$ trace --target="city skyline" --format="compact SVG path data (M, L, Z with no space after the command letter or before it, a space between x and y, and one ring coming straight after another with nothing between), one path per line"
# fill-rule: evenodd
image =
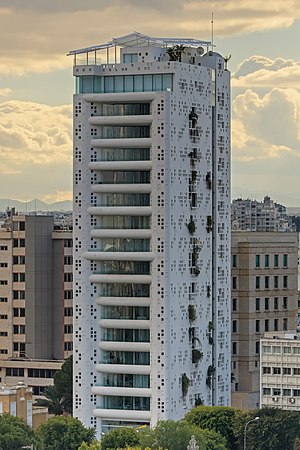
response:
M291 0L285 2L229 1L207 2L154 2L150 5L129 0L120 7L117 0L110 2L88 0L82 7L78 1L51 2L29 0L25 3L17 0L12 1L9 6L0 0L0 14L2 38L0 73L0 108L1 196L23 200L37 197L49 202L71 198L72 123L72 80L72 59L65 56L71 49L110 40L112 34L123 35L135 30L151 35L192 37L211 40L211 11L214 11L214 41L217 51L225 55L232 55L229 65L232 75L232 146L233 196L254 196L261 199L267 193L275 200L290 206L298 206L297 179L299 164L299 153L300 65L296 48L292 45L299 31L300 5Z

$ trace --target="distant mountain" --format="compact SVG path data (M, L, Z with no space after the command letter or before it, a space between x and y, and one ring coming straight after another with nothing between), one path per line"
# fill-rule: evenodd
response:
M287 207L287 211L288 215L300 215L300 207Z
M16 210L16 212L22 212L45 211L72 211L73 208L72 201L64 201L56 202L48 204L38 199L33 200L26 202L22 202L17 200L7 199L0 199L0 211L5 211L7 207L12 208L13 206Z

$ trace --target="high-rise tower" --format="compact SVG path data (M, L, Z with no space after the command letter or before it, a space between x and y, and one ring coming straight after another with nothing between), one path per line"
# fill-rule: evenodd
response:
M137 426L144 422L154 424L161 419L180 419L189 409L202 402L208 405L228 405L230 400L230 77L223 56L210 50L210 43L192 39L158 39L134 33L111 41L106 44L70 52L74 57L74 74L76 78L76 93L74 97L74 303L75 415L87 425L96 425L98 435L116 426Z

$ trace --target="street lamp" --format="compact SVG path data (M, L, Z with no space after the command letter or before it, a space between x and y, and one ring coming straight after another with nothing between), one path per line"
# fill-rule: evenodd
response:
M244 450L246 450L246 438L247 428L249 424L260 419L259 418L258 416L256 417L253 419L252 419L245 424L244 431Z

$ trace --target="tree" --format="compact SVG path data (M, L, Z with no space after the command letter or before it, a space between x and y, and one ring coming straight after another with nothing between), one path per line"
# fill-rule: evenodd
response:
M35 450L41 448L33 430L23 421L21 419L12 416L8 414L2 414L0 417L0 450L20 450L22 446L28 446L33 444Z
M79 450L101 450L101 445L98 441L94 440L91 444L88 444L84 442L81 445L78 449Z
M235 434L234 427L236 414L240 411L230 407L221 407L198 406L186 414L185 419L188 423L198 426L203 429L206 429L220 433L226 440L226 444L230 450L234 450L237 449L236 439Z
M64 400L64 410L72 415L73 405L73 356L68 357L62 366L61 369L56 372L54 378L54 385L58 393Z
M276 408L263 408L259 410L253 410L246 412L241 412L236 416L235 427L236 427L235 432L239 446L238 448L242 448L245 424L250 420L257 416L261 418L254 423L250 425L247 430L247 448L258 450L293 450L296 438L300 436L300 412L283 410Z
M126 448L129 446L135 446L139 444L139 434L135 429L127 427L121 427L106 433L101 440L101 450L107 450L121 448Z
M300 450L300 438L296 438L294 442L293 450Z
M95 431L93 428L85 428L79 420L69 416L56 416L49 420L49 421L42 424L38 427L37 432L38 436L40 437L43 444L43 450L78 450L78 447L84 442L88 444L93 443Z
M140 442L142 449L149 447L153 450L165 449L172 450L182 450L187 448L192 435L194 435L200 450L206 450L206 445L203 433L198 427L191 425L183 421L173 421L169 420L159 422L156 428L152 430L147 430L140 433ZM224 447L220 447L220 450L224 450Z
M54 376L54 386L46 386L43 391L44 398L36 399L35 406L47 407L50 414L58 415L67 414L72 414L73 404L73 358L71 355L64 363L61 368L61 369L56 372Z
M43 391L43 396L44 394L45 398L38 398L35 403L34 405L36 406L43 407L47 407L50 414L58 415L62 415L64 413L65 409L64 403L65 401L64 397L61 396L58 392L56 387L54 386L46 386Z

